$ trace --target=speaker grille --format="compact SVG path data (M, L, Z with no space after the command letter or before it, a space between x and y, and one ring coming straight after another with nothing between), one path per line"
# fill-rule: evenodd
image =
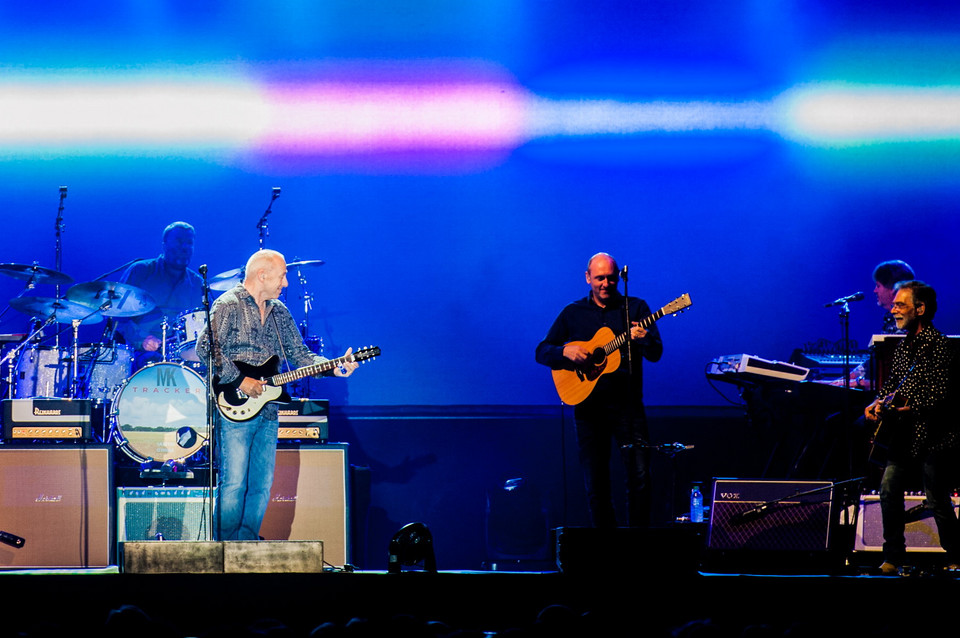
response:
M112 545L110 541L111 513L109 506L112 461L110 446L82 446L58 447L52 446L35 448L0 447L0 529L25 539L25 545L19 549L0 544L0 568L59 567L103 567L109 565Z
M210 540L207 517L208 507L207 488L136 488L122 487L117 489L117 520L119 541L160 540L158 533L164 540L201 541Z
M828 482L716 480L714 487L714 499L711 515L708 545L710 549L733 550L821 551L828 549L831 514L832 484ZM819 488L825 488L823 492L794 496Z
M304 445L299 448L278 449L275 475L270 498L260 534L266 540L323 540L324 560L333 565L341 566L349 562L349 526L348 445L343 442L321 445Z

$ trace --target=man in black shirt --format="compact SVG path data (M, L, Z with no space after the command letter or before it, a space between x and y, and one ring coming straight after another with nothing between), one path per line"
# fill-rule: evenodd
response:
M627 364L625 353L617 370L600 376L589 396L575 406L574 412L579 451L592 522L595 527L615 527L617 523L612 500L610 474L611 439L616 442L626 469L629 526L647 526L650 518L650 494L648 433L642 394L642 358L656 363L662 355L662 341L655 323L645 330L637 321L651 314L645 300L628 297L632 356L632 372ZM587 362L591 352L582 346L570 342L591 340L602 327L609 327L616 336L625 333L624 298L617 289L620 271L614 258L605 253L598 253L589 260L585 280L591 288L588 296L570 304L563 309L536 350L536 361L553 369L573 370Z
M884 536L882 574L897 574L906 557L904 495L908 481L922 478L927 508L933 512L942 546L947 552L948 570L960 570L960 523L953 509L951 495L960 439L955 417L950 414L948 400L954 379L954 351L947 338L931 325L937 309L936 293L933 288L918 280L897 283L891 311L898 329L906 332L905 336L894 352L891 368L877 399L865 409L866 420L879 425L878 438L886 438L888 456L881 482L880 498Z

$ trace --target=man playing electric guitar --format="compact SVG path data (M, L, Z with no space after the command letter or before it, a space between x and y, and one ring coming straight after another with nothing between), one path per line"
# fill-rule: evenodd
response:
M261 366L274 356L296 368L326 361L307 348L288 309L278 298L287 285L285 260L282 254L271 250L260 250L248 259L244 281L219 297L212 306L211 325L213 336L213 372L216 384L233 386L245 396L257 398L264 392L266 381L243 375L235 362L242 362L253 368ZM278 411L275 404L267 404L252 418L241 421L228 420L218 413L217 432L219 467L218 509L219 515L219 540L257 540L270 495L273 480L278 430ZM336 376L349 376L358 365L349 358L352 351L348 348L343 364L332 371ZM205 329L198 339L197 351L203 361L207 359L209 347L207 333Z
M625 325L624 298L617 289L620 273L615 259L606 253L598 253L589 259L585 276L590 289L588 296L565 306L536 350L536 361L553 369L580 370L591 376L598 371L590 360L593 352L577 342L589 342L601 328L609 328L616 336L629 331L632 356L632 371L628 365L625 347L619 365L611 372L604 369L591 393L574 407L580 461L583 471L591 518L595 527L613 527L617 525L611 490L610 469L611 440L615 441L626 469L629 526L649 525L650 497L648 432L642 397L642 360L659 361L663 348L656 323L644 329L638 322L651 314L646 301L631 297L627 299L631 326ZM595 362L604 367L612 362Z
M887 459L881 483L880 498L884 535L882 574L893 575L899 572L906 558L904 493L921 478L925 494L925 506L933 512L942 546L947 551L947 570L960 572L960 525L951 503L960 438L955 416L950 413L948 401L955 382L955 353L948 339L931 325L937 309L936 293L932 287L915 280L898 283L891 310L898 329L905 330L907 334L894 352L890 370L877 399L865 409L865 418L875 424L883 417L882 429L888 429ZM900 407L886 407L887 397L895 392Z

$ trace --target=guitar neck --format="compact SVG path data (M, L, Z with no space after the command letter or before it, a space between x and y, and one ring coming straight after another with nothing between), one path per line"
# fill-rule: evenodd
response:
M628 329L602 347L607 355L619 349L628 339L631 331ZM661 309L643 318L638 321L639 326L645 329L652 325L666 314L663 307Z
M347 357L339 357L339 358L299 368L295 370L275 375L268 379L269 384L275 386L280 386L304 378L317 375L335 368L347 361Z

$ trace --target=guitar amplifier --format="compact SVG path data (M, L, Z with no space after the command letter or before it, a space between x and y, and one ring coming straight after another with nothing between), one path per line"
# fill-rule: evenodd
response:
M931 511L924 507L924 497L917 495L906 495L904 501L906 515L905 538L907 552L945 552L940 545L939 533ZM882 552L883 538L881 509L878 495L862 495L854 545L854 552ZM955 512L960 506L960 498L954 496L952 500Z
M300 399L278 404L279 427L278 438L282 440L297 439L309 439L324 442L329 438L328 418L329 410L329 401L316 399Z
M3 437L4 441L50 439L73 439L85 441L91 440L91 417L93 409L93 401L82 399L77 400L57 398L50 399L26 398L3 400Z
M833 483L822 481L715 479L707 547L712 550L747 550L808 552L829 550Z
M209 488L201 487L117 487L117 538L118 542L163 540L172 541L205 541L211 538L208 527L209 509L215 501L215 492L211 498Z

